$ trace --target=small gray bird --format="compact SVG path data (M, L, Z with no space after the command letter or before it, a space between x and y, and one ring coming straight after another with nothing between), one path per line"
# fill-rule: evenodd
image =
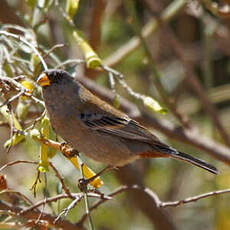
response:
M203 161L181 152L163 143L146 128L142 126L137 122L99 98L86 89L82 84L75 80L66 72L62 70L53 69L48 70L41 74L37 81L42 88L44 101L50 118L51 123L56 133L60 135L63 139L69 143L78 151L95 160L111 166L123 166L137 159L144 158L169 157L185 161L193 164L207 170L217 175L218 170L213 166Z

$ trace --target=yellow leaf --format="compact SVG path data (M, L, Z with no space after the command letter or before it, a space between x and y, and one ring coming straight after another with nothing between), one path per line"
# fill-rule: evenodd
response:
M80 36L76 30L73 32L73 36L78 43L85 57L88 69L89 68L95 68L101 65L102 61L101 60L95 52L85 40Z
M40 172L44 172L48 171L49 162L48 161L48 146L44 144L40 144L40 160L38 169ZM41 132L43 138L47 139L49 138L49 134L50 124L48 117L45 116L42 120L41 125L42 125Z
M28 93L31 94L33 92L34 88L34 86L32 82L27 80L24 80L20 82L22 86L29 90ZM21 96L20 98L21 100L25 100L29 97L25 96Z
M78 9L79 3L80 0L67 0L66 5L66 12L71 19L74 17Z
M96 175L91 169L86 166L88 165L83 164L83 174L86 179L88 179L94 176L95 175ZM95 188L99 188L102 184L103 186L103 181L99 178L101 177L97 177L96 179L89 183ZM77 159L76 157L70 157L72 158L68 158L75 167L79 170L80 170Z

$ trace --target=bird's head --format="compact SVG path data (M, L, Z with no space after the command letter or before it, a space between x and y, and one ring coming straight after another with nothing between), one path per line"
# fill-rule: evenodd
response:
M57 84L61 84L66 83L69 81L73 81L73 78L66 72L62 70L54 69L50 69L45 71L38 77L37 82L42 88L47 87L51 85Z

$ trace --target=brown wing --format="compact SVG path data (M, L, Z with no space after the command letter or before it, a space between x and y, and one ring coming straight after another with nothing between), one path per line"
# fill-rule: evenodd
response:
M82 93L84 102L81 106L81 112L78 116L85 126L86 125L89 129L97 130L99 132L107 133L113 135L123 138L133 140L150 144L152 147L158 151L166 153L171 151L171 148L163 143L155 136L149 132L146 128L142 126L137 122L133 120L126 115L99 98L94 96L91 92L84 88L80 89L85 91Z
M121 117L113 116L109 114L91 113L83 112L85 113L80 113L79 116L80 120L89 128L101 132L107 133L118 136L123 138L135 140L144 142L151 143L155 141L160 141L146 129L133 120L126 116L125 117Z

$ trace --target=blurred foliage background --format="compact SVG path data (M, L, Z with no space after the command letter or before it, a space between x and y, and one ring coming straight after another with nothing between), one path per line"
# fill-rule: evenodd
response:
M153 97L168 111L166 115L148 110L120 84L116 83L116 92L134 105L138 106L140 114L132 116L147 126L164 141L182 151L204 159L217 167L220 171L220 175L214 176L200 169L172 160L159 159L138 161L127 167L107 173L102 176L104 184L99 190L107 195L122 184L134 184L145 185L155 192L164 201L179 200L202 193L228 188L230 184L230 172L228 166L230 162L230 58L230 4L229 0L216 1L206 0L177 0L171 1L141 0L83 0L0 0L0 15L1 29L22 36L40 51L49 68L53 68L68 60L85 58L72 34L75 29L91 46L106 65L112 67L122 73L126 82L135 92ZM144 203L141 197L128 191L117 196L112 200L106 202L91 213L95 228L99 230L120 229L195 229L226 230L230 229L230 202L228 194L215 196L178 207L154 208L154 212ZM31 48L20 42L0 34L0 69L1 103L16 94L11 88L7 91L1 77L8 76L18 81L26 79L34 84L33 95L41 99L41 92L34 82L43 69ZM37 196L33 198L33 193L30 189L37 176L36 166L21 164L9 167L1 172L6 178L8 188L21 192L35 202L44 198L44 177L37 187ZM29 137L12 147L7 154L3 144L10 138L10 127L2 112L1 117L0 136L1 166L13 160L30 160L39 161L39 144ZM59 152L51 160L63 177L71 192L78 192L77 184L80 174ZM110 89L104 94L111 94L108 73L88 68L83 65L77 65L73 63L61 66L71 73L76 72L79 77L85 76L101 86ZM12 109L24 130L43 112L43 107L27 98L27 115L21 118L17 112L18 105L22 100L21 96L11 103ZM48 196L53 196L60 192L60 183L51 170L47 172ZM67 214L66 219L76 224L85 211L83 200ZM57 215L69 204L70 200L62 200L45 207L45 212ZM94 171L99 171L104 165L82 157ZM9 201L9 197L1 195L1 199ZM37 229L50 229L46 227L37 226ZM156 119L152 124L150 117ZM90 200L90 205L95 200ZM131 172L132 178L128 178ZM1 220L5 220L4 215Z

